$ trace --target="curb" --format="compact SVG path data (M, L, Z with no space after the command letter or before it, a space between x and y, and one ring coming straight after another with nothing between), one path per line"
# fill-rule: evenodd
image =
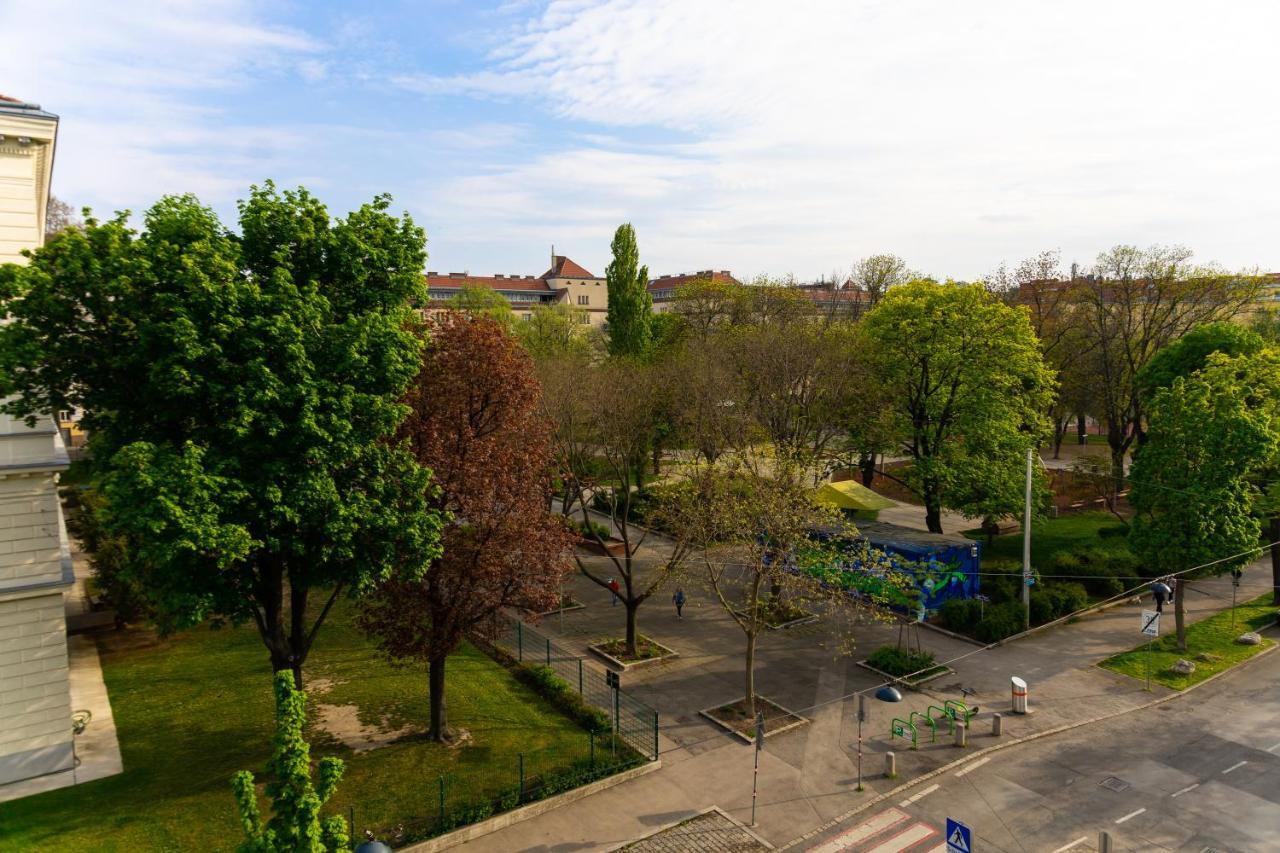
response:
M1184 696L1188 693L1225 676L1235 673L1280 647L1277 643L1235 666L1215 674L1196 684L1138 706L1063 725L990 746L969 754L934 769L879 795L818 827L779 847L778 851L786 851L836 827L850 818L886 801L897 797L920 783L947 773L983 756L1018 745L1132 713L1146 710Z

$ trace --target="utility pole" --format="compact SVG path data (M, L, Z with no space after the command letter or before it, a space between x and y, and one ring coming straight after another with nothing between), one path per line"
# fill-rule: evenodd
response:
M857 714L858 726L857 772L857 791L863 791L862 772L863 741L862 726L867 715L866 706L866 698L864 694L859 694L858 700L858 710Z
M1027 448L1026 463L1025 498L1023 524L1024 531L1023 554L1023 580L1022 597L1024 605L1024 629L1030 629L1030 586L1032 578L1031 561L1031 521L1032 499L1032 464L1034 447Z

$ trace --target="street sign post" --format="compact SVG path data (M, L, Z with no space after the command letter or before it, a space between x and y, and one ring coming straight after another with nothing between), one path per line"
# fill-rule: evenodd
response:
M1143 610L1142 612L1140 632L1147 637L1147 683L1145 689L1149 692L1151 688L1152 648L1152 639L1159 636L1160 611Z
M973 853L972 836L971 829L966 825L948 816L946 826L946 853Z

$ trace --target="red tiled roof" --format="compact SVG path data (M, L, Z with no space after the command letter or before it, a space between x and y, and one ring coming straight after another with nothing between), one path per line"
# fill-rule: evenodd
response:
M508 276L474 276L463 273L440 274L433 272L428 272L425 277L429 288L454 288L459 289L465 286L488 288L496 290L555 292L548 283L540 278Z
M556 278L580 278L595 279L594 275L578 264L565 256L555 255L553 266L539 278L545 279Z
M677 288L692 281L708 281L727 284L740 284L727 270L707 270L697 272L663 276L650 280L647 287L651 291Z

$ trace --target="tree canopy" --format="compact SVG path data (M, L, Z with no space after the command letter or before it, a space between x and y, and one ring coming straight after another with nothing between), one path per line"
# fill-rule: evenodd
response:
M1230 321L1217 321L1196 326L1185 335L1160 349L1137 374L1137 384L1144 395L1149 398L1161 389L1170 387L1176 378L1189 376L1206 365L1209 356L1214 353L1222 353L1229 356L1251 355L1261 351L1265 345L1263 338L1255 331Z
M280 193L269 182L240 204L240 237L232 234L192 196L165 197L147 212L140 235L127 226L127 213L105 222L90 219L33 254L29 267L4 267L4 309L12 321L0 330L0 357L9 412L25 416L74 406L83 412L106 502L103 519L109 532L126 537L137 548L131 566L166 627L190 626L212 617L256 624L275 669L292 669L300 685L302 665L331 604L341 593L362 591L397 572L416 577L438 550L439 519L425 503L430 474L390 438L407 411L398 401L419 369L421 346L409 305L423 296L424 233L408 218L388 215L389 199L383 196L336 222L306 189ZM307 610L314 589L328 592L321 606Z
M861 332L868 339L863 351L890 400L894 429L912 459L908 482L923 498L929 530L942 533L940 513L944 506L974 517L1006 514L1022 506L1024 455L1047 432L1044 414L1055 385L1052 370L1046 365L1025 312L1004 304L980 285L916 282L894 287L862 321Z

